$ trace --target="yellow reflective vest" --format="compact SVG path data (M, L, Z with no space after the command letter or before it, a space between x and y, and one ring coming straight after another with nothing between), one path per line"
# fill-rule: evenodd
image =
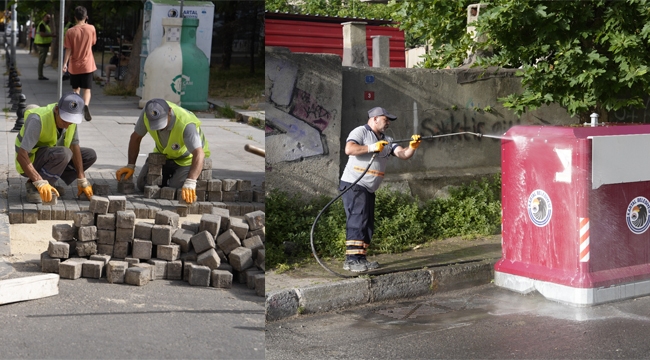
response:
M51 33L50 27L42 21L37 25L35 33L34 44L41 45L47 45L51 44L52 40L52 36L41 36L39 30L41 24L43 24L46 30L46 32Z
M184 142L183 134L186 126L191 123L195 125L201 139L205 156L209 158L210 154L208 143L200 128L200 122L193 113L173 103L167 101L170 107L173 111L176 117L174 126L170 134L167 146L163 147L160 141L157 130L150 130L149 121L145 112L143 115L144 123L147 130L154 140L155 144L154 153L161 153L166 155L167 159L172 159L180 166L191 166L193 155L188 150Z
M25 119L31 114L34 113L40 116L41 122L41 130L38 142L29 153L30 162L34 163L35 155L39 148L44 147L51 147L56 146L59 136L53 111L54 107L58 104L54 103L43 107L37 108L26 111L24 115ZM24 124L16 138L15 145L16 156L15 163L17 171L22 175L24 172L17 159L19 149L21 145L25 130ZM76 130L76 124L70 124L68 128L66 129L63 144L65 147L69 148L74 137L74 134Z

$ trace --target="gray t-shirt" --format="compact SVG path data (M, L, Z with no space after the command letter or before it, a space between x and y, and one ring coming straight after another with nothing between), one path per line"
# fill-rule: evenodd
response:
M399 145L391 143L392 138L382 134L382 138L378 138L368 124L358 127L351 131L346 142L353 142L360 145L367 145L375 143L380 140L385 140L389 142L376 157L368 171L358 183L358 185L364 186L369 192L374 193L379 187L383 179L387 161L389 156L393 154L393 150ZM358 179L368 165L373 153L368 153L356 156L350 156L343 173L341 180L347 182L352 183Z
M29 152L35 147L39 139L42 127L41 119L39 115L31 112L25 120L24 128L25 127L23 138L21 142L21 148ZM64 146L65 135L67 130L65 129L59 129L60 131L57 141L56 146ZM70 145L79 145L78 132L75 126L75 131Z
M201 138L195 124L188 124L185 128L183 134L184 143L190 153L196 149L203 146ZM169 125L164 129L156 131L163 147L166 147L172 130L176 121L176 117L172 110ZM140 136L144 136L148 133L144 121L144 109L140 115L136 123L134 131Z

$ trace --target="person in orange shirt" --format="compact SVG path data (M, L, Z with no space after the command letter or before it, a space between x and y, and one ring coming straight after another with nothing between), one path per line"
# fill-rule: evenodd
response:
M92 50L92 46L96 43L96 31L94 26L87 23L87 12L86 8L82 6L75 7L74 15L76 24L68 29L65 35L64 44L66 50L62 70L64 74L67 70L70 74L70 83L75 93L80 94L80 89L84 90L82 97L84 101L84 117L86 121L91 121L92 117L88 107L90 102L94 71L97 70Z

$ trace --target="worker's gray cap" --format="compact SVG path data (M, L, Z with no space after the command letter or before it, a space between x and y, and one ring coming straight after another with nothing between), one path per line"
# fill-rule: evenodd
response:
M392 121L396 120L397 116L390 114L385 108L381 107L375 107L368 111L369 118L371 118L377 116L385 116Z
M73 92L62 95L57 105L58 109L59 115L61 119L67 122L75 124L80 124L84 116L83 111L85 104L81 96Z
M149 122L149 126L151 130L159 130L163 129L167 126L167 122L168 114L170 110L170 105L164 100L159 98L148 100L144 108L146 116Z

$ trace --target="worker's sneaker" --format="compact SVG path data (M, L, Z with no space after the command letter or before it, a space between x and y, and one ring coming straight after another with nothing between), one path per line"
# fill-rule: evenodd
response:
M359 260L360 263L365 265L368 270L373 270L379 268L379 263L375 261L371 262L370 262L364 257L360 259Z
M26 201L30 203L42 203L42 200L38 191L31 181L27 181L29 182L26 182Z
M352 260L345 260L344 264L343 265L343 269L348 271L355 272L363 272L368 270L365 264L361 263L359 260L355 259L350 259Z
M92 117L90 113L89 109L87 105L84 105L84 110L83 108L84 113L84 117L86 121L91 121L92 119Z

